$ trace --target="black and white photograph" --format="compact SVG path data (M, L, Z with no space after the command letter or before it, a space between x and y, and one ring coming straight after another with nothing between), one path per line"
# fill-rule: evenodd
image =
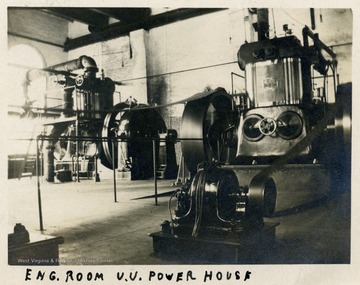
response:
M357 104L359 54L357 34L360 14L354 1L284 3L280 1L116 1L81 1L75 3L68 1L6 1L2 4L1 103L3 132L1 140L2 237L1 284L7 284L306 284L358 284L360 277L358 236L359 230L357 159Z

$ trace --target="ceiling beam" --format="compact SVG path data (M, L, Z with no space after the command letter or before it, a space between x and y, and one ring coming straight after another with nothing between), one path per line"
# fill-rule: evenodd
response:
M94 27L102 27L108 25L109 21L109 17L103 14L97 13L97 12L90 9L84 8L47 8L43 10L50 13L51 13L60 17L62 17L68 20L77 21L88 25Z
M150 16L151 12L151 8L95 8L91 10L93 10L104 15L111 17L120 21L127 22L127 23L132 22L139 21L139 19Z
M149 29L168 24L178 21L219 11L227 9L225 8L182 8L159 14L153 16L149 16L141 18L137 18L135 22L129 23L125 23L121 22L112 24L108 26L93 33L87 35L72 39L68 38L64 44L64 50L67 51L91 44L111 39L125 35L127 35L134 30L143 29L149 30Z

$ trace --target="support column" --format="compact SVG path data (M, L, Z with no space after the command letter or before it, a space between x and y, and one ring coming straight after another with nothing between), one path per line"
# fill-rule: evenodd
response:
M146 69L147 62L146 53L148 37L148 32L142 29L141 30L137 30L130 33L131 47L131 52L134 62L132 70L132 78L142 78L132 82L132 92L133 92L132 96L136 98L140 102L144 103L148 103L147 88L147 78L146 80L147 72L147 67Z

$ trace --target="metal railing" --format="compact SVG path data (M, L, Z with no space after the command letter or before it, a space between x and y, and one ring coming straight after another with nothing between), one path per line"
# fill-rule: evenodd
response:
M113 185L114 203L118 202L117 189L116 173L115 160L115 144L121 142L133 142L135 141L152 142L153 162L154 197L155 201L155 205L158 205L158 196L157 159L156 151L157 149L157 144L161 142L166 142L170 140L174 142L189 141L199 141L204 139L202 138L141 138L107 137L92 137L70 136L62 136L57 139L60 141L73 141L77 143L82 142L88 141L95 142L110 142L112 147L112 157L113 179ZM42 152L43 142L41 148L38 143L45 141L53 141L55 137L44 135L38 135L35 140L36 140L36 165L37 193L38 203L39 219L40 231L44 231L42 208L40 169L40 157L42 156ZM77 168L77 176L78 178L79 172L79 165ZM96 180L97 172L95 173L95 182ZM80 181L77 177L76 181L80 183ZM79 154L77 153L74 155L79 156ZM77 163L79 163L79 159L77 159Z

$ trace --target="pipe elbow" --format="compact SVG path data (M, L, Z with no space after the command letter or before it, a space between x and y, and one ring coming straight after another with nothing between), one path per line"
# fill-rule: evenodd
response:
M93 70L98 71L98 68L96 63L94 59L88 56L87 56L84 55L79 58L80 64L82 67L83 68L87 70Z

